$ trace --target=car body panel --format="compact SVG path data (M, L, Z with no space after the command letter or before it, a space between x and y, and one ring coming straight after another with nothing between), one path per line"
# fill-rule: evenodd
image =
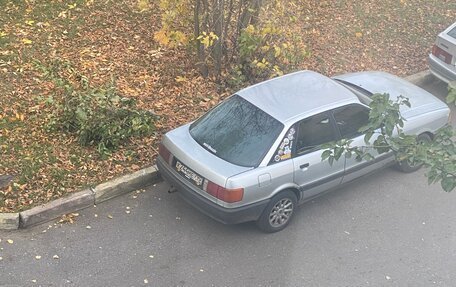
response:
M447 105L423 89L405 80L393 75L383 72L364 72L352 73L334 77L354 84L367 90L372 93L388 93L393 100L401 96L407 97L411 103L411 107L401 106L401 113L404 118L411 118L424 112L443 108L447 108Z
M354 94L339 85L329 78L317 73L310 71L302 71L275 78L249 87L236 93L280 121L285 124L295 120L304 114L309 114L314 113L347 103L358 102L358 100Z
M292 159L294 168L294 182L299 186L299 190L303 192L302 199L305 200L314 196L324 191L334 187L340 184L344 174L345 162L344 160L336 161L331 165L328 161L322 161L321 155L323 151L322 150L318 150L294 158Z
M250 204L243 205L239 207L230 208L226 208L201 195L193 185L186 181L181 179L180 175L173 170L161 157L157 157L157 165L160 171L161 176L170 184L179 190L179 195L188 203L210 217L220 222L227 224L234 224L258 219L262 212L269 202L269 198Z
M443 126L446 122L450 112L448 106L442 101L423 89L393 75L383 72L361 72L342 75L333 78L340 79L352 83L373 93L389 93L391 99L395 99L399 96L407 97L410 101L411 107L401 106L401 115L405 118L404 128L404 132L410 134L419 134L425 132L433 133L439 128Z
M439 54L434 55L433 53L430 53L428 58L429 66L431 73L441 80L448 83L456 80L456 38L449 35L450 31L456 28L456 22L450 26L442 32L438 34L435 42L435 46L444 51L448 53L452 56L451 62L448 63L439 58Z
M230 203L223 203L223 206L230 208L241 206L245 204L249 204L267 199L273 196L274 192L277 192L286 188L297 188L297 185L293 181L293 164L291 160L287 160L270 166L261 167L230 177L227 182L227 188L235 187L237 184L244 186L244 197L242 202ZM259 177L269 176L271 180L269 184L260 185Z
M360 136L353 138L352 146L356 146L360 147L365 152L367 152L375 158L371 160L364 160L359 161L353 156L349 158L345 157L345 169L343 178L341 183L346 183L352 181L357 178L370 173L383 167L393 162L394 162L394 153L380 154L372 147L366 147L366 144L364 140L364 135L360 135ZM371 137L371 142L375 141L375 136Z
M430 54L428 59L429 65L429 69L432 74L442 81L448 83L456 80L456 67L453 65L444 63L434 55Z

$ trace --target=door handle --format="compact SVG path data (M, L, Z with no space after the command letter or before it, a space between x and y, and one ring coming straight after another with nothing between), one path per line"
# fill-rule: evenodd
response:
M303 169L309 167L309 163L305 163L305 164L300 165L300 169Z

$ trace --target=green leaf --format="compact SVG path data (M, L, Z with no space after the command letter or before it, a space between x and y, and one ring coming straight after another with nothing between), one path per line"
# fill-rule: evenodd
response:
M364 156L363 156L365 160L370 161L374 159L374 157L369 153L365 153Z
M442 179L441 183L442 189L443 187L444 191L449 192L453 190L456 186L456 179L453 177L446 177Z
M330 150L326 150L322 153L321 158L322 162L323 161L327 159L332 155L332 151Z

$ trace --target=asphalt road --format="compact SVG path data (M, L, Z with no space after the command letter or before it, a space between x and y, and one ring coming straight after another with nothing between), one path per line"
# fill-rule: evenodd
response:
M408 175L388 168L301 206L289 227L281 232L273 234L263 234L251 223L232 226L222 225L199 213L180 199L177 194L167 194L168 184L160 183L143 192L129 194L80 212L73 224L50 223L25 230L10 232L0 231L0 286L456 286L456 193L445 193L437 186L428 186L422 170ZM446 91L444 84L435 83L425 88L442 96ZM453 109L453 125L456 117Z

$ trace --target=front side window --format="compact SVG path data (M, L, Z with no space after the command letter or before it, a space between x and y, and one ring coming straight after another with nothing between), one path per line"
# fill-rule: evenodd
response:
M323 113L316 115L312 116L299 122L297 126L298 131L297 138L296 154L299 155L320 149L320 145L336 140L336 134L328 113Z
M334 117L342 138L348 139L356 137L360 135L359 129L367 124L369 119L369 110L368 108L358 104L349 105L335 109L333 112Z
M283 124L256 106L239 96L234 95L208 112L190 126L190 135L203 147L220 158L237 165L248 167L257 167L265 155L270 149L273 143L283 129Z

